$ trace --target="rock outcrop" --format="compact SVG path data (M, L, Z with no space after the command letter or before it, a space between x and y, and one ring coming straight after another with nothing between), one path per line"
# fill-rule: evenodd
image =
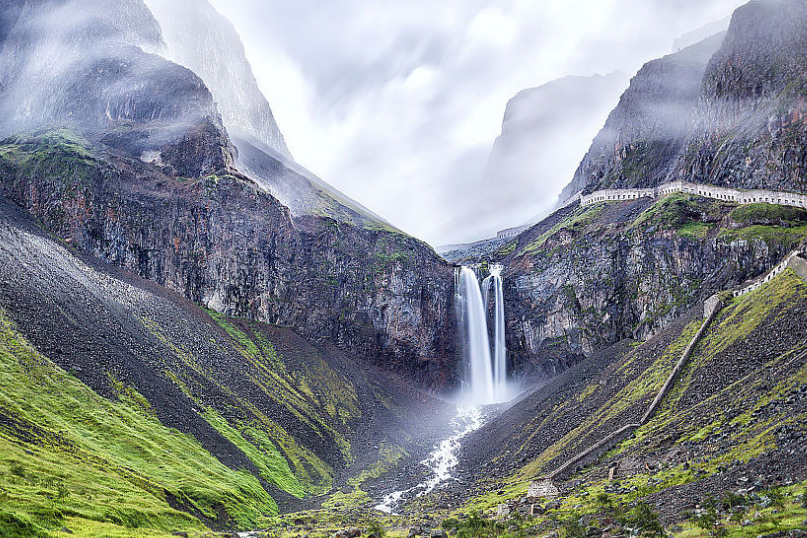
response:
M553 375L598 349L625 339L643 340L656 334L706 297L761 274L774 266L801 240L800 226L807 221L807 212L795 208L769 220L758 206L733 210L731 205L705 199L675 195L655 203L647 199L587 208L568 208L552 221L539 225L522 235L506 259L505 288L508 322L508 350L518 365ZM745 211L760 213L745 219Z

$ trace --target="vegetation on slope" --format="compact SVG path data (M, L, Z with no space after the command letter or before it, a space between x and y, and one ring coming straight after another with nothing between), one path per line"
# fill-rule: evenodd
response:
M277 506L255 477L246 472L226 468L193 438L162 426L145 399L129 387L120 386L117 401L102 398L35 350L10 323L4 314L0 314L0 476L0 534L8 538L44 536L65 526L79 536L151 536L183 529L199 529L202 521L231 520L240 527L256 527L277 511Z
M789 270L753 293L732 301L712 324L654 419L600 458L584 467L563 482L560 502L547 503L536 518L516 515L487 532L487 536L520 536L557 530L561 536L581 536L609 525L616 529L637 528L629 519L643 509L677 537L752 536L801 528L807 517L807 460L804 456L807 418L807 328L803 323L807 309L807 283ZM554 441L512 475L484 487L494 491L473 497L464 510L491 511L502 502L522 498L531 479L555 469L563 459L557 456L581 450L644 409L698 326L693 321L666 338L659 337L635 348L580 389L579 398L566 400L540 417L537 428L516 434L512 442L527 445L565 425L563 418L585 413L586 419L559 440ZM498 455L518 461L522 451ZM615 479L609 479L609 468L616 471ZM654 535L648 527L639 534ZM596 396L607 391L607 399ZM458 527L468 526L466 519Z

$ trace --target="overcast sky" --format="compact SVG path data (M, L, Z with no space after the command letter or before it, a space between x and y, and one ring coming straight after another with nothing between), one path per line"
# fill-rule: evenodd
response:
M234 24L241 35L260 86L268 98L291 151L298 162L405 231L437 245L472 239L465 229L469 220L490 219L492 233L502 219L491 219L526 199L534 203L528 192L518 200L496 195L495 185L482 189L479 184L492 143L500 132L506 102L522 89L538 86L569 74L587 75L620 69L633 74L648 60L670 53L674 38L729 14L744 0L406 0L210 0ZM559 192L575 173L573 169L558 179L554 192ZM534 214L555 200L536 199ZM507 223L514 226L523 222L523 208Z

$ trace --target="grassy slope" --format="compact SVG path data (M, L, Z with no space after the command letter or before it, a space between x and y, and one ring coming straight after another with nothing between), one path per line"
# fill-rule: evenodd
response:
M0 319L0 459L0 489L0 530L4 537L45 535L65 525L81 536L148 536L166 534L178 529L198 529L202 525L193 516L170 507L184 505L194 513L214 519L218 510L223 509L242 526L255 526L277 510L275 503L251 474L227 468L203 449L195 439L164 427L151 412L149 404L138 393L122 386L116 402L104 399L34 350L3 315Z
M726 470L753 476L754 463L770 456L777 460L777 433L785 425L803 429L807 416L804 406L794 405L792 396L807 384L807 327L802 326L807 303L807 284L789 270L759 290L732 302L711 326L673 390L654 419L634 435L589 466L568 479L561 507L534 521L546 523L546 529L556 526L550 519L563 521L575 514L603 514L602 495L612 483L606 478L609 465L631 457L652 461L679 448L689 452L685 464L675 460L656 468L619 476L620 493L611 493L609 502L628 507L642 499L656 500L678 495L683 491L699 491L703 502L714 483L722 481ZM578 399L563 406L579 406L612 383L622 387L604 402L599 402L588 417L573 432L554 443L501 484L501 490L474 498L465 509L489 509L508 499L524 495L530 479L550 471L562 461L556 458L570 443L582 449L587 443L579 443L621 409L633 407L638 414L658 387L697 327L697 322L690 323L663 348L649 368L632 369L644 345L631 352L580 391ZM776 510L766 503L763 489L744 500L751 507L746 515L724 525L728 536L754 536L766 532L799 528L807 515L807 509L800 507L797 497L807 491L807 481L773 491L770 495L782 494L784 505ZM692 516L683 519L677 536L707 536ZM552 409L540 428L551 427L552 415L563 411ZM742 518L750 521L745 528L740 525ZM503 530L496 535L509 535Z
M660 199L634 219L615 224L605 212L606 208L618 206L624 202L604 202L576 209L554 226L526 244L518 246L511 244L499 254L521 256L540 255L547 240L562 231L571 231L580 235L606 232L631 234L657 230L673 232L681 236L699 239L716 238L732 241L736 239L774 241L794 246L807 236L807 211L798 208L784 207L764 203L740 206L712 199L680 194L673 194Z

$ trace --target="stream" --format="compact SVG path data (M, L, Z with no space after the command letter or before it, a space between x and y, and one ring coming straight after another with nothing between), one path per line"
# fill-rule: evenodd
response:
M442 483L453 479L452 472L459 462L457 455L463 438L482 427L484 423L484 416L480 407L458 407L456 417L452 420L453 434L449 437L437 444L427 458L419 463L428 468L431 476L426 480L407 490L396 491L386 495L381 503L375 506L375 509L388 514L394 514L397 508L408 499L419 497L429 493Z

